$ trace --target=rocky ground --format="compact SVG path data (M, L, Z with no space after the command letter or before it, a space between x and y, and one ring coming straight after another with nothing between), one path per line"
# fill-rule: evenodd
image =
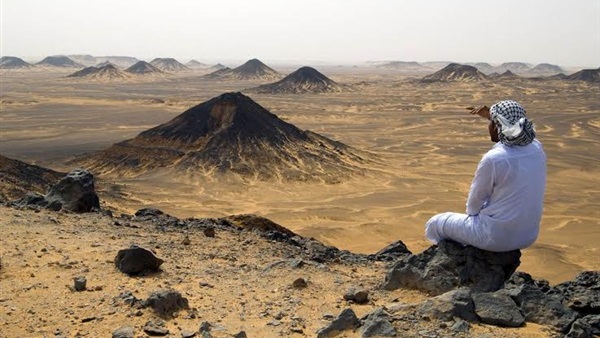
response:
M461 320L440 321L414 312L414 305L429 298L424 293L408 290L383 291L379 287L389 263L368 261L350 263L342 260L320 263L310 259L308 254L289 244L266 239L260 232L215 227L214 237L207 236L201 226L164 226L149 220L110 217L99 213L73 214L43 210L39 212L1 207L0 226L4 235L0 240L2 251L0 317L1 337L105 337L125 325L133 328L135 338L150 335L143 330L147 323L164 323L168 336L178 337L200 331L201 325L210 326L210 335L217 337L231 337L244 331L248 337L314 336L345 309L352 309L359 318L382 306L391 309L392 322L398 336L417 337L546 337L551 332L533 323L517 329L506 329L480 324L470 325ZM159 272L136 276L130 276L116 269L114 261L119 250L128 248L132 243L153 250L164 261ZM151 293L163 289L174 289L188 300L189 308L176 311L172 318L163 318L151 308L131 304L133 299L145 300ZM368 300L365 305L344 299L344 293L353 288L368 290ZM86 283L85 291L74 291L75 277L85 277ZM359 330L346 330L340 335L348 337L360 336Z
M582 338L600 334L600 273L592 271L582 273L576 279L553 287L522 272L514 273L519 264L520 252L493 253L445 241L418 254L411 254L400 240L372 255L356 254L325 245L311 238L304 238L267 219L252 215L237 215L219 219L179 219L156 209L141 209L133 215L114 215L109 210L100 211L91 173L75 169L43 195L34 195L0 206L1 251L0 278L0 337L135 337L158 336L183 337L376 337L537 337L562 336Z

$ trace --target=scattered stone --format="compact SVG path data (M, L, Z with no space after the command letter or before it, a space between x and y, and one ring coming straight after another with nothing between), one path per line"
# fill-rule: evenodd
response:
M169 334L169 330L165 327L165 322L161 320L156 320L158 321L150 321L146 322L143 328L144 332L151 336L165 336Z
M361 337L395 337L397 333L394 327L391 322L391 318L389 314L382 308L377 308L361 320L362 324L360 329Z
M191 241L188 235L186 234L182 242L183 245L190 245L191 243Z
M232 337L236 338L247 338L247 335L245 331L241 331L239 332Z
M469 332L470 328L471 327L469 323L459 318L455 322L451 327L454 332L465 333Z
M57 211L62 210L79 213L82 213L100 209L99 199L95 191L94 182L94 177L92 173L83 169L75 169L49 189L48 193L45 197L46 208Z
M439 296L427 300L419 306L417 309L421 314L428 315L434 318L444 321L452 320L455 316L472 322L479 322L478 318L474 310L474 303L468 288L461 288L456 290L450 291Z
M212 324L206 321L205 321L201 323L199 327L199 332L202 333L206 332L210 332L212 328Z
M74 290L77 291L85 291L86 289L86 285L87 281L85 277L83 276L78 276L80 277L76 277L72 280L74 280Z
M158 217L165 214L161 210L154 208L143 208L136 211L134 215L137 217Z
M368 302L369 300L369 291L365 289L363 289L352 287L344 294L343 298L348 301L352 301L358 304L364 304Z
M196 331L186 330L185 330L181 332L181 334L182 338L190 338L195 337L197 332Z
M153 292L144 302L144 306L152 307L156 313L160 316L169 318L172 317L175 312L180 310L189 308L188 300L184 297L178 291L170 289L166 289Z
M215 232L215 228L213 227L209 227L203 230L203 234L207 237L214 238L216 236Z
M444 240L419 254L406 256L394 264L385 277L382 287L387 290L394 290L401 287L421 290L433 295L439 295L462 286L467 286L476 292L491 292L500 289L520 264L520 251L516 250L507 252L499 253L482 250L471 246L464 246L456 242Z
M321 338L332 337L337 335L346 330L353 330L360 326L360 322L353 310L349 308L346 308L327 326L317 331L317 338Z
M481 293L472 295L475 308L475 312L479 317L483 323L494 325L512 327L519 327L524 324L525 320L518 307L506 291L501 290L493 293Z
M135 333L135 329L133 327L129 326L124 326L112 332L112 338L134 338Z
M305 264L305 263L302 259L296 258L289 260L289 266L293 269L297 269L302 268Z
M149 250L133 244L130 248L121 250L120 249L115 259L115 266L122 272L131 275L136 275L148 271L153 272L158 270L160 266L164 261L161 259L156 257L153 252Z
M292 286L295 288L306 288L308 285L307 281L303 278L298 278L293 282Z

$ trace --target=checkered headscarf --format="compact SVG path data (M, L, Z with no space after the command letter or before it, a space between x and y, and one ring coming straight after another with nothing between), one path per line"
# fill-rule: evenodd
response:
M500 142L508 146L524 146L530 144L536 136L533 124L525 116L526 113L524 108L520 104L515 101L509 100L503 100L491 106L490 111L491 120L494 122L498 130Z

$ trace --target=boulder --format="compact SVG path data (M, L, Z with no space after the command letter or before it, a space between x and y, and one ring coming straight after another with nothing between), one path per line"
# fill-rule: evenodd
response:
M55 185L50 188L45 198L46 204L46 208L57 211L62 210L79 213L89 212L100 208L99 199L95 191L94 182L94 178L91 172L83 169L75 169L62 179Z
M147 321L144 326L143 328L144 332L150 336L165 336L169 334L169 330L166 327L165 322L161 320L156 320L158 321Z
M129 326L124 326L112 332L112 338L134 338L135 333L135 329L133 327Z
M521 252L517 250L499 253L482 250L471 246L465 246L452 241L444 240L419 254L406 256L395 263L385 277L382 287L387 290L394 290L400 288L416 289L427 292L431 295L439 295L462 286L467 286L475 292L491 292L502 288L505 282L513 273L519 265Z
M317 334L317 338L322 338L333 337L342 333L342 331L349 330L353 330L359 326L360 322L353 310L349 308L346 308L327 326L318 330Z
M472 298L473 298L475 308L475 312L483 323L494 325L512 327L518 327L524 324L525 320L518 307L506 291L501 290L493 293L485 293L473 294Z
M594 331L594 327L586 320L582 318L575 321L571 326L570 330L565 336L565 338L592 338L599 333ZM595 323L598 325L598 322Z
M464 319L473 322L478 322L479 320L475 313L474 304L469 288L458 288L460 289L450 291L439 296L427 300L420 305L417 309L419 313L424 314L443 321L449 321L456 317Z
M360 288L352 287L344 294L343 298L348 301L352 301L355 303L360 304L364 304L368 302L369 300L369 291L365 289Z
M170 289L166 289L164 290L159 290L152 293L144 302L144 306L151 307L159 316L168 318L172 317L174 313L182 309L189 309L188 299L184 297L178 291Z
M131 275L136 275L145 272L151 272L158 271L160 266L164 261L154 255L152 251L136 245L132 245L130 248L124 249L119 251L115 259L115 266L122 272Z
M361 337L393 337L397 336L397 332L392 324L392 319L388 313L382 308L378 308L366 315L362 320L362 324L360 330Z

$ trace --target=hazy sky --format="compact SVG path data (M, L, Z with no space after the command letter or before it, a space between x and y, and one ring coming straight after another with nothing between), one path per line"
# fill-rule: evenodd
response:
M546 62L568 66L600 67L600 0L342 0L101 0L1 0L1 55L30 58L59 54L125 55L146 59L154 57L177 57L184 61L191 58L201 61L242 60L254 57L264 60L320 61L345 63L375 60L392 60L421 61L444 60L461 62L480 61L495 63L514 61L537 63Z

